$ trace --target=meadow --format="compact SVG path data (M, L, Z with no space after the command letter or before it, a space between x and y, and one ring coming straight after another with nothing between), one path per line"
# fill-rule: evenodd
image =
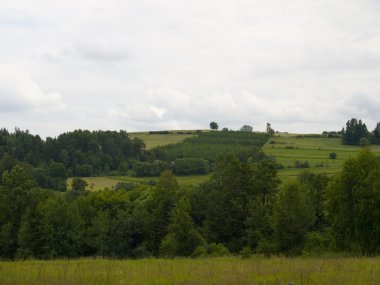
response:
M254 257L247 259L243 259L236 257L225 257L221 258L189 259L152 259L130 260L90 259L40 261L36 260L11 262L0 262L0 285L38 285L42 284L61 285L124 285L187 284L216 284L220 285L235 284L243 285L248 284L277 285L326 284L367 285L380 283L380 258L290 258L276 257L272 258Z
M159 177L144 177L122 176L104 176L100 177L81 177L86 181L88 185L85 190L94 191L98 191L106 189L110 189L110 190L114 189L115 185L120 182L139 183L148 183L151 181L157 181ZM205 182L209 179L211 174L205 175L196 175L180 176L176 176L177 181L180 186L184 186L197 185L201 183ZM71 185L72 177L67 180L68 189L71 189Z
M315 173L324 173L328 175L333 175L341 170L345 161L346 160L351 157L355 157L361 148L359 146L343 145L340 138L326 138L303 135L279 133L269 139L262 149L266 154L274 157L284 168L279 170L278 174L281 180L285 181L296 177L299 173L305 169L299 168L295 168L296 161L303 162L307 161L310 165L307 169ZM371 151L376 155L380 155L380 145L375 145L370 147ZM333 152L337 154L336 159L330 159L329 154Z
M177 143L189 138L193 137L197 135L196 131L170 131L170 133L168 134L151 134L148 132L137 132L129 133L130 138L135 138L135 137L143 140L148 150L158 146Z

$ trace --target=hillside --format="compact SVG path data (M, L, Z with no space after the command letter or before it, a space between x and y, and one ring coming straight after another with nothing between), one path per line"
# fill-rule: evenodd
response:
M344 161L351 157L355 157L361 148L359 146L345 145L342 144L341 138L327 138L316 135L294 134L278 133L266 142L263 148L263 150L266 154L274 157L278 163L284 167L283 169L279 169L278 176L284 181L295 177L303 170L308 169L313 172L318 173L324 173L330 175L337 173L342 169ZM380 145L374 145L369 148L376 156L380 155ZM296 165L297 161L301 164L308 162L310 168L297 168ZM336 153L336 159L330 159L329 157L330 153Z

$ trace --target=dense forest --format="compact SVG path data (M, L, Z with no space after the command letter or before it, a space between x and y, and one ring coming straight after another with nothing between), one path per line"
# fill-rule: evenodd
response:
M1 171L0 190L0 259L31 258L52 258L94 256L121 258L192 256L219 256L231 254L248 255L254 253L269 255L280 254L290 255L309 254L317 255L328 252L345 252L358 255L372 255L380 253L380 162L365 146L358 156L347 160L341 172L332 177L303 171L296 180L281 184L277 176L276 162L260 153L260 148L268 138L267 134L215 131L189 139L182 143L161 147L146 151L141 140L129 138L126 132L76 131L42 141L40 137L18 130L13 133L3 129L0 136ZM72 190L66 191L66 177L87 175L86 168L93 175L105 173L135 171L134 166L140 163L160 164L165 163L171 165L170 170L163 170L156 185L136 184L131 187L119 187L114 191L85 192L85 182L79 178L73 179ZM179 186L172 171L181 166L184 170L194 163L201 167L212 167L213 172L208 182L196 186ZM234 144L236 151L230 151Z

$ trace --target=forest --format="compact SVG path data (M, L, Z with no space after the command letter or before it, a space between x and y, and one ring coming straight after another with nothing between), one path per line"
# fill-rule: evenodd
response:
M270 136L264 133L213 131L188 139L181 143L145 150L143 141L129 138L126 132L76 131L43 141L40 137L17 129L13 134L4 129L0 133L1 174L0 187L0 259L17 259L34 258L43 259L99 256L117 258L168 257L195 257L237 255L248 256L252 254L297 256L306 254L317 255L330 252L345 253L356 255L377 255L380 249L380 161L365 145L358 155L346 160L341 171L332 176L304 171L296 179L283 183L278 179L276 161L261 152L260 148ZM66 190L66 177L137 171L135 166L142 163L171 165L168 169L163 169L156 184L152 185L142 183L112 191L85 191L85 184L81 178L73 179L71 191ZM199 165L194 168L212 172L209 180L199 185L179 186L173 172L192 173L190 165Z

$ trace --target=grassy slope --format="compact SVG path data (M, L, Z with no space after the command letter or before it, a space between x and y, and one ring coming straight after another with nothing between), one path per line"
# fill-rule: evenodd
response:
M380 284L380 258L331 258L327 259L319 258L267 258L256 257L244 260L236 257L226 258L190 259L175 259L171 260L155 259L131 260L84 259L76 260L34 261L4 262L0 263L0 284L5 285L17 284L22 285L58 284L63 285L78 285L87 284L98 285L169 284L218 284L222 285L231 284L291 284L334 284L357 285Z
M279 171L279 175L282 180L287 180L295 177L303 169L297 169L293 167L297 160L301 162L308 161L310 166L309 170L318 173L334 174L341 170L345 160L356 155L361 147L342 145L340 138L316 138L308 137L298 138L297 135L291 134L277 134L269 140L263 148L263 150L266 154L274 156L278 162L286 168ZM380 146L371 146L371 150L377 155L380 155ZM334 151L337 155L337 159L333 160L329 158L329 154ZM316 167L316 164L323 164L325 167ZM295 148L293 149L286 149L287 145ZM270 144L270 141L274 141L276 144ZM289 166L293 168L288 168Z
M151 149L157 146L165 145L180 142L187 138L196 136L196 135L195 131L188 131L191 132L195 132L191 134L180 134L176 133L179 131L172 131L172 133L168 134L150 134L147 132L141 132L129 133L130 137L132 138L136 137L141 139L145 142L146 146L147 149ZM185 132L189 132L187 131L182 131Z
M264 145L263 150L266 154L271 155L286 168L281 170L277 173L283 182L296 177L303 169L294 168L294 165L297 160L301 162L308 161L310 166L309 170L318 173L325 173L329 175L339 172L342 168L344 162L347 158L355 156L361 147L342 145L340 138L318 138L306 137L298 138L296 134L287 134L281 133L276 135L272 138ZM152 134L139 132L141 133L130 133L131 137L138 137L144 140L148 149L159 145L163 145L180 142L186 138L195 136L197 134L178 134L174 132L170 134ZM157 180L157 177L150 177L139 178L127 176L112 176L110 177L95 177L83 178L89 183L88 190L101 190L105 188L111 189L115 186L117 182L136 182L152 180ZM182 185L198 184L208 180L210 175L191 175L189 176L177 176L178 182ZM380 145L376 146L371 146L371 150L377 155L380 155ZM338 155L336 160L329 159L329 153L334 152ZM316 164L323 164L325 167L317 167ZM287 150L287 146L295 147ZM270 144L269 141L274 141L274 144ZM70 178L67 183L70 185Z

